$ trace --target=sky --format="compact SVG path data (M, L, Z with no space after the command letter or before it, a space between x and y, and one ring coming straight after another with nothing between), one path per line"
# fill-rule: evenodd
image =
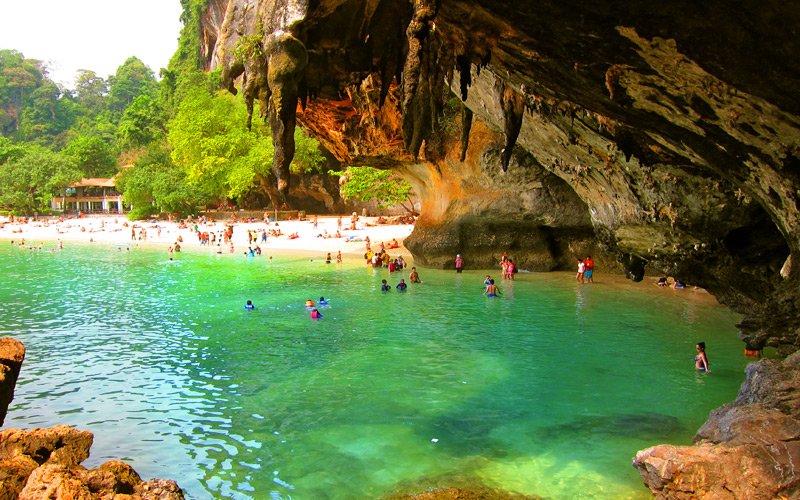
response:
M165 67L177 48L177 42L182 26L180 20L181 8L179 0L70 0L0 0L0 49L12 49L21 52L26 58L37 59L47 62L50 78L74 89L75 72L80 69L92 70L99 76L105 78L116 73L117 68L132 56L138 57L158 76L160 68Z

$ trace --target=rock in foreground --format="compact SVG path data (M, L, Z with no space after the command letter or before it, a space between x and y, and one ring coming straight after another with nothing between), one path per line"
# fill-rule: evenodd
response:
M5 337L0 340L0 425L3 424L7 409L13 398L16 381L18 377L25 354L25 349L22 343L9 337Z
M781 498L800 498L800 478L794 465L800 463L800 353L796 353L784 361L764 360L747 366L747 378L735 401L712 412L709 419L694 438L695 446L660 445L639 452L633 463L657 499L686 500L700 498L711 500L731 500L743 498L754 500L769 500Z
M97 469L89 470L79 464L88 458L93 436L89 431L79 431L66 426L57 426L50 429L35 429L28 431L9 429L0 432L0 499L40 500L70 500L74 499L95 500L118 498L123 494L127 500L184 500L183 492L174 481L155 479L145 483L129 465L118 461L106 462Z

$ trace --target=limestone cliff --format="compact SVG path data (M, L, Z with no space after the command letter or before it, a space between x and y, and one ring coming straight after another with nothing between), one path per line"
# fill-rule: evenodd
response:
M281 192L288 192L287 168L293 151L292 131L297 123L309 130L343 163L395 169L411 181L422 202L422 215L407 245L419 262L446 267L457 251L476 267L493 264L494 252L510 249L523 269L559 269L588 252L619 262L633 279L641 279L647 266L708 289L731 308L744 314L740 335L751 350L775 345L784 356L800 348L800 266L792 266L800 247L800 101L796 90L800 74L793 57L800 52L800 6L775 0L688 2L547 1L516 3L494 0L232 0L211 3L211 10L224 11L221 25L206 29L220 35L206 48L211 67L222 66L224 83L234 91L238 80L247 102L271 122L275 148L274 166Z

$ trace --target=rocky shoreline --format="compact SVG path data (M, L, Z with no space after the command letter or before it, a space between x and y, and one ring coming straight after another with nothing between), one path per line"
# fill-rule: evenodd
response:
M143 481L133 468L121 461L109 461L94 469L87 469L80 464L88 458L93 439L92 433L61 425L48 429L35 428L29 431L10 429L0 431L0 500L71 500L75 499L90 500L184 500L182 491L175 481L158 479ZM6 337L0 340L0 426L2 424L13 395L16 382L25 354L25 348L20 341Z
M797 468L800 461L800 351L782 361L767 359L748 365L746 371L747 377L735 401L712 411L709 418L693 439L694 446L659 445L640 451L632 462L657 500L688 500L692 499L731 500L744 498L754 500L800 498L800 478Z

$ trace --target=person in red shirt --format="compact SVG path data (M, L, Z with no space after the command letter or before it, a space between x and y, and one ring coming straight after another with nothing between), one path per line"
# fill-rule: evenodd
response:
M587 256L584 262L585 268L585 272L584 276L588 283L593 283L593 279L594 263L591 256Z

